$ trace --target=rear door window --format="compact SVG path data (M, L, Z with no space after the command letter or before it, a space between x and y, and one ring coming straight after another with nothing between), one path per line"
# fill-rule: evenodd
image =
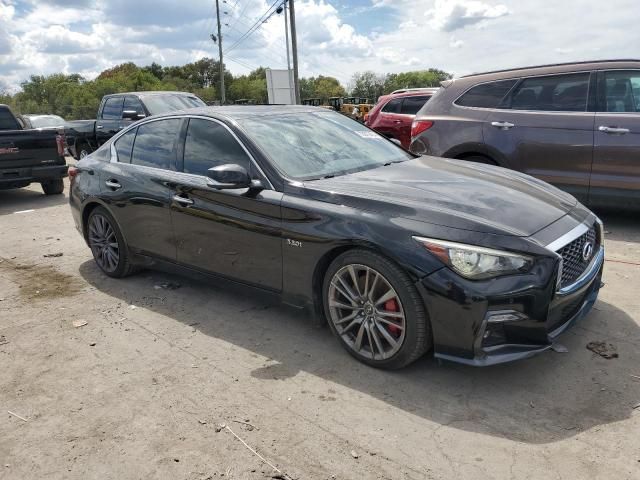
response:
M386 104L382 109L381 111L387 113L400 113L402 103L402 99L400 98L398 99L393 99Z
M587 110L587 105L590 75L588 72L550 76L527 78L520 83L513 93L511 99L511 108L515 110L558 111L568 111L582 112Z
M640 112L640 70L630 71L609 71L604 73L604 84L605 96L603 104L605 112L630 112L635 113Z
M123 163L130 163L131 159L132 149L137 129L133 128L125 133L119 138L115 142L115 146L118 162Z
M409 97L405 97L402 104L401 108L400 113L405 114L412 115L416 115L417 113L425 104L431 97L429 96L413 96Z
M106 99L103 109L102 114L102 119L122 119L122 113L123 97L111 97Z
M159 120L143 124L138 127L131 157L131 163L136 165L166 169L175 169L176 151L177 140L179 135L182 119L173 119Z
M518 79L505 80L481 84L471 88L459 98L455 103L460 106L483 108L504 108L503 101L511 89L516 83Z
M17 121L9 110L8 108L0 108L0 130L16 130L21 128Z
M218 123L206 120L192 118L189 122L184 149L184 161L183 172L201 175L206 175L208 169L225 164L238 164L250 172L250 159L240 144L226 128Z
M124 102L123 111L134 111L141 116L145 114L142 104L138 98L130 96L126 96Z

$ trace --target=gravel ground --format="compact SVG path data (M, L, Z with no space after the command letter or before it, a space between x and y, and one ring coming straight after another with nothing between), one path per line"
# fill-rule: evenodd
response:
M251 479L274 478L311 479L639 479L640 475L640 227L638 217L602 214L607 230L606 284L592 314L560 338L568 353L549 352L518 363L482 369L438 363L428 356L403 371L387 372L369 368L348 357L327 329L316 328L303 314L252 293L150 271L119 281L100 274L72 221L65 196L45 197L36 185L22 190L0 191L0 479ZM585 348L593 340L613 345L619 356L608 360Z

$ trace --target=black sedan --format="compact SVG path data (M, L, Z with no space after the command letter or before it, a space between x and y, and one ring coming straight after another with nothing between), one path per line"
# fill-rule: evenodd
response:
M202 273L275 293L286 303L306 308L318 318L324 317L349 354L375 367L400 368L432 349L436 357L473 365L485 365L523 358L550 348L557 336L591 309L600 288L604 258L603 227L599 219L570 195L527 175L488 165L412 155L389 140L338 113L312 107L250 106L198 108L145 119L127 128L69 170L71 185L70 202L76 226L87 242L100 269L111 277L125 277L140 268L176 268Z

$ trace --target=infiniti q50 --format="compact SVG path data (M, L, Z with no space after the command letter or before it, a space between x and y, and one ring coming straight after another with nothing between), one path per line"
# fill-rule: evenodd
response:
M242 107L206 107L150 117L128 127L70 169L70 203L76 226L87 242L100 269L110 277L125 277L140 268L177 267L275 293L286 303L306 308L317 318L324 319L351 356L376 367L399 369L431 350L436 357L473 365L487 365L527 357L550 348L556 337L589 311L599 292L604 257L603 228L598 218L570 195L527 175L493 166L413 155L365 126L334 112L312 107L250 106Z

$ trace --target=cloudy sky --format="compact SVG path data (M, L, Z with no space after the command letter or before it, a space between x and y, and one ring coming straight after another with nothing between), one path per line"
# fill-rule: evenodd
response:
M640 57L639 0L417 0L296 0L296 6L301 74L305 76L321 74L335 76L346 85L354 72L368 70L392 72L433 67L460 74L506 67L587 59ZM14 90L28 75L59 72L80 73L90 79L109 66L128 61L144 66L154 61L164 65L183 64L207 56L217 58L217 48L209 38L215 28L215 0L0 0L0 89ZM283 15L274 15L251 35L235 44L273 4L275 0L219 0L223 16L223 45L226 52L225 64L234 73L244 73L258 66L286 67Z

